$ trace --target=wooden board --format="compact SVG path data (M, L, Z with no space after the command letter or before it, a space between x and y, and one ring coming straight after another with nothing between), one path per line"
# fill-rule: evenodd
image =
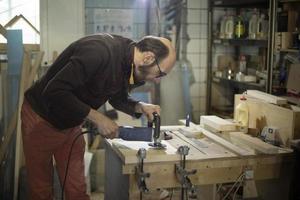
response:
M183 134L178 131L171 131L167 133L173 137L173 138L167 141L173 148L178 149L179 146L185 145L190 148L188 157L186 159L190 161L199 160L213 159L223 157L237 157L236 154L221 146L212 143L211 141L205 140L194 141L189 138L185 137ZM124 164L136 164L138 161L136 154L137 154L137 150L130 149L125 146L119 145L116 141L118 140L105 140L105 142L112 146L112 147L119 156ZM180 160L180 156L177 154L169 154L163 149L160 150L156 149L148 149L147 152L147 156L144 163L163 162L177 162Z
M258 138L253 137L243 133L239 132L231 132L229 136L237 139L246 145L250 146L260 152L267 154L274 154L278 153L278 148L270 144L264 142Z
M286 99L284 98L279 97L263 92L256 90L247 90L247 95L252 96L250 97L254 97L263 101L265 101L273 104L280 105L284 105L288 103Z
M215 134L210 132L199 126L198 125L198 130L200 130L204 135L220 145L221 145L233 152L241 156L243 156L256 155L251 152L247 151L247 150L237 146L220 137Z
M235 131L236 129L236 125L233 123L223 119L217 116L211 115L207 116L201 116L200 119L200 125L203 126L207 126L212 128L216 130L221 132L224 131Z
M282 139L284 144L288 146L291 139L295 139L300 138L300 124L299 118L300 113L299 111L295 111L291 109L272 104L253 98L248 98L246 102L249 108L249 128L252 128L262 130L266 126L271 126L279 128L279 133ZM240 102L241 95L235 95L235 109ZM236 116L236 108L234 113Z

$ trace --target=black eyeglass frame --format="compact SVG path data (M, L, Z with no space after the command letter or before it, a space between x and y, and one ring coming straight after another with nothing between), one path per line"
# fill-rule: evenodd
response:
M161 69L156 58L155 59L155 63L157 66L159 70L159 75L158 75L154 78L159 78L163 77L167 75L167 73L161 71Z

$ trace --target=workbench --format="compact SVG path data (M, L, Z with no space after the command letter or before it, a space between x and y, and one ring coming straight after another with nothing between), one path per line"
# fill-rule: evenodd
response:
M150 177L145 180L150 194L158 188L180 188L180 184L175 173L175 164L180 162L181 158L176 151L179 146L186 145L190 148L186 161L186 169L197 169L196 174L190 176L191 182L198 187L198 199L216 199L215 189L206 194L205 190L200 190L209 186L215 187L217 184L234 182L244 173L248 174L248 179L244 182L251 181L256 183L258 195L264 199L287 199L292 165L292 152L281 150L274 154L264 154L257 152L249 146L232 143L241 152L233 151L225 147L206 137L202 137L198 139L188 138L178 131L178 127L172 128L170 132L167 128L161 127L162 131L166 131L174 138L165 142L172 147L167 150L148 149L146 158L144 162L144 171L150 173ZM140 199L140 192L138 188L135 172L135 168L138 164L137 150L130 149L118 139L108 140L105 141L106 146L105 165L105 200L127 200ZM145 194L142 199L159 199L148 197L152 195ZM268 180L277 179L274 181L268 181Z

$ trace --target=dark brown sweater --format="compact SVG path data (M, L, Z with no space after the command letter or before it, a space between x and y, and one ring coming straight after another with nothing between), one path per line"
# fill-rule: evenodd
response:
M52 65L44 76L34 84L31 88L26 91L25 96L35 112L53 125L56 129L65 129L80 125L87 116L91 108L97 109L107 101L115 108L131 115L140 116L133 111L137 101L132 100L128 95L129 87L128 81L130 76L131 65L133 61L133 52L134 48L133 41L120 36L105 34L98 34L85 37L73 43L64 50Z

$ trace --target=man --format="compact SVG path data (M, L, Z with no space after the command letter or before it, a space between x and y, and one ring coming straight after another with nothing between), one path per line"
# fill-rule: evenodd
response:
M107 101L115 108L128 114L138 117L144 113L151 121L153 112L160 113L160 106L135 101L128 96L129 90L148 81L157 82L171 70L175 62L176 53L170 41L164 38L151 36L146 36L136 43L129 39L119 36L107 34L100 34L85 37L73 43L64 50L42 78L38 81L26 92L21 114L24 151L29 182L31 199L53 199L52 188L53 172L52 157L54 157L61 183L63 182L66 168L66 164L72 143L81 131L81 125L84 119L88 119L96 125L104 138L114 138L118 136L118 125L114 122L96 110ZM65 194L67 199L76 200L85 200L90 198L86 195L86 188L84 176L84 164L83 160L84 150L84 140L82 135L74 144L70 160L65 187Z

